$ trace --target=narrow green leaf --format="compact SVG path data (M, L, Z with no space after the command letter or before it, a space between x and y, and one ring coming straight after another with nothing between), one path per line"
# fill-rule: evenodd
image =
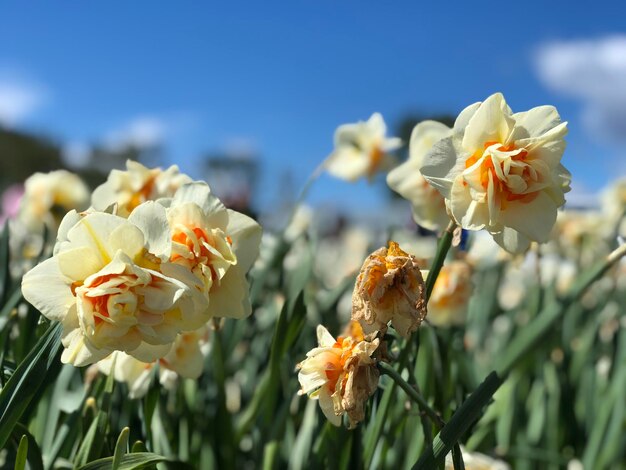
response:
M159 463L170 464L172 469L191 469L192 467L185 463L169 459L158 454L142 452L144 453L133 453L124 455L121 460L119 465L118 470L138 470ZM113 462L113 457L107 457L90 462L78 468L78 470L111 470Z
M388 413L392 398L394 396L396 388L396 383L391 381L387 385L384 391L373 419L371 420L365 435L364 452L363 462L364 464L364 468L370 468L378 442L380 436Z
M84 465L94 459L99 457L103 444L104 435L98 432L99 428L106 426L107 416L101 409L97 414L96 418L91 423L85 435L74 460L76 466Z
M28 448L28 438L24 434L20 440L17 452L14 469L17 470L24 470L26 465L27 460Z
M429 470L442 463L445 457L450 451L454 445L467 430L480 416L484 407L488 404L503 381L495 372L492 372L478 388L469 397L459 408L433 441L432 447L428 448L414 467L414 469L421 470Z
M127 448L130 431L128 427L122 429L117 441L114 452L111 470L115 470L119 469L122 459L125 453Z
M39 340L34 348L17 368L0 393L0 448L4 446L17 422L28 407L32 406L31 401L42 386L49 380L48 373L54 363L57 362L61 347L60 339L62 328L60 322L50 326L46 332Z

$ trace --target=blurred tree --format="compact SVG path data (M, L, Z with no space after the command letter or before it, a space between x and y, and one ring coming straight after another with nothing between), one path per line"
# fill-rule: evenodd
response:
M46 138L17 131L0 128L0 190L4 190L9 185L22 182L36 171L45 172L64 168L61 150L57 144Z
M205 156L206 180L214 192L224 203L229 208L254 216L253 210L251 206L251 198L254 192L259 175L258 158L253 154L236 154L223 153L219 154L209 154Z

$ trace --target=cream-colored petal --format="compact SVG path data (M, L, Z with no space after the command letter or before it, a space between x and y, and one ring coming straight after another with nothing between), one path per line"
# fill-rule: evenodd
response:
M425 156L434 144L451 133L451 129L444 124L436 121L428 120L419 123L415 126L411 134L409 150L409 159L417 164L418 168L422 163Z
M101 259L94 250L88 247L83 246L69 249L57 254L56 259L59 267L59 271L65 276L73 281L82 281L91 275L97 272L103 267Z
M531 240L543 243L548 241L553 226L556 220L557 212L557 208L554 202L548 195L543 192L539 192L536 198L529 202L513 201L509 202L505 210L500 213L500 222L506 226L518 231L523 234Z
M495 93L486 99L479 107L469 121L463 137L462 148L471 154L478 150L482 150L486 142L495 142L506 143L514 128L515 122L511 115L510 110L501 93Z
M142 252L145 246L145 240L143 232L136 226L129 223L127 224L122 224L112 231L107 241L109 252L114 254L120 251L133 258Z
M520 132L516 139L537 137L541 136L555 127L561 124L561 119L559 114L554 106L543 105L533 108L528 111L515 113L513 117L516 123L515 127L523 129L525 132ZM516 135L519 131L516 128Z
M328 173L336 177L350 181L355 181L368 173L370 163L369 158L360 151L352 147L344 147L338 149L332 153L325 163L326 169Z
M171 252L171 234L165 208L159 203L152 201L148 201L136 207L130 215L128 220L143 232L145 243L149 251L155 255L164 259L168 259Z
M441 192L444 197L449 198L453 180L465 167L464 162L457 156L457 149L455 145L455 136L450 136L437 141L424 158L424 163L420 169L423 176L431 185Z
M239 266L232 266L222 279L219 287L212 290L209 295L210 298L208 311L212 317L243 318L251 314L248 283L244 273Z
M226 235L231 237L233 244L233 249L237 257L237 264L244 272L248 271L258 256L259 252L262 235L262 228L256 221L249 217L236 211L228 210L228 225L225 231Z
M525 252L530 247L530 240L525 235L510 227L504 227L503 230L496 233L492 233L494 240L503 248L510 253L517 254Z
M155 361L167 355L170 350L172 346L172 343L158 345L154 345L143 342L135 349L126 353L141 362L150 363Z
M464 185L461 176L455 180L452 188L449 205L452 215L463 228L469 230L480 230L489 224L489 212L487 203L480 203L472 199L469 188Z
M316 330L317 336L318 345L321 347L331 347L335 344L336 340L328 331L323 325L318 325Z
M203 182L193 182L182 186L176 193L173 198L171 206L173 207L191 202L198 205L207 216L211 216L211 224L212 228L219 228L223 230L226 228L228 221L227 213L225 207L216 196L212 194L209 186Z
M70 287L71 280L65 277L60 271L56 258L50 258L41 263L25 274L22 280L22 291L24 298L42 313L46 317L52 320L58 321L62 321L66 316L71 307L75 304L75 298L72 294Z
M326 388L321 388L318 396L320 407L326 418L335 426L341 426L342 417L335 414L334 403L330 395L330 394Z

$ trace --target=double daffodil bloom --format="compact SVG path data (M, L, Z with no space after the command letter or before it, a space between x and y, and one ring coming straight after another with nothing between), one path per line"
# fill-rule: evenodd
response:
M46 173L35 173L26 180L24 192L20 204L18 218L29 230L37 232L42 230L45 224L51 232L56 232L59 224L65 214L74 209L81 210L86 208L89 203L89 189L79 176L65 170L59 170Z
M262 232L260 225L248 216L228 209L212 194L206 183L196 182L181 187L170 201L161 201L167 208L167 220L172 239L171 263L192 272L200 282L200 289L209 302L207 314L211 317L223 317L240 318L250 315L251 309L246 274L258 256Z
M131 212L142 203L151 200L170 197L184 184L192 182L191 178L185 174L179 172L178 166L173 165L166 169L156 168L150 169L137 162L129 160L125 163L127 168L125 171L113 169L105 182L95 189L92 195L92 206L97 210L105 210L112 205L116 204L116 214L127 218Z
M547 242L556 219L557 209L565 203L564 194L569 190L570 174L560 163L565 147L566 123L561 122L558 112L551 106L536 107L526 112L513 113L499 92L480 103L473 104L461 112L456 121L451 135L437 142L426 155L421 171L427 181L439 190L445 198L449 212L462 227L469 230L487 229L502 247L511 252L524 252L532 241Z
M364 419L364 409L366 401L376 390L379 376L376 361L372 356L378 347L380 340L373 335L364 335L359 323L354 321L349 324L344 335L335 340L321 324L317 328L317 336L319 347L313 349L307 353L307 358L296 366L301 387L299 394L308 394L310 398L317 399L326 418L335 426L341 425L342 414L347 414L351 428Z
M401 147L402 141L398 137L386 137L387 128L382 116L378 113L374 113L367 121L360 121L356 123L340 125L334 135L335 149L328 158L325 165L328 172L335 177L349 181L355 181L366 176L370 181L378 172L390 168L393 163L393 157L388 153Z
M184 282L184 274L176 278L164 274L171 247L167 230L141 231L140 225L167 226L164 209L152 201L139 207L129 220L106 213L68 213L61 225L53 257L36 266L23 277L22 286L23 296L49 319L60 321L64 328L62 341L65 348L61 361L79 366L96 362L116 350L123 351L143 361L149 362L166 355L179 332L195 330L207 321L207 302Z
M451 129L440 122L427 120L416 125L412 132L409 147L409 159L391 171L387 176L387 185L411 203L413 216L416 223L429 230L438 230L444 228L449 223L450 218L447 212L444 198L439 191L432 186L425 180L420 171L425 156L435 143L451 134Z

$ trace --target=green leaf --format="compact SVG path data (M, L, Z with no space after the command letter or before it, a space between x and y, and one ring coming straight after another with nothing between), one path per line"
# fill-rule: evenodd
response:
M0 393L0 448L4 446L16 424L26 409L34 405L31 401L41 387L50 382L49 371L57 361L61 348L60 338L62 330L60 322L50 326L31 351L17 368Z
M120 466L123 457L126 452L130 431L129 427L124 427L121 432L116 443L111 470L118 470Z
M23 435L20 441L17 452L14 469L17 470L24 470L26 465L27 460L28 446L28 439L26 435Z
M378 442L380 436L388 413L392 398L394 396L396 389L396 383L392 381L389 382L383 394L374 417L371 420L365 435L365 440L364 447L365 451L363 460L364 464L364 468L370 468Z
M107 414L100 410L97 414L96 419L93 420L82 441L74 460L75 466L83 465L95 458L99 457L103 446L104 433L98 433L99 429L105 428L107 421Z
M9 227L8 219L4 225L2 232L0 235L0 304L4 305L7 299L11 284L10 265Z
M19 455L19 447L23 445L27 445L26 460L30 470L42 470L44 469L41 451L32 434L22 425L18 423L13 432L10 440L17 446L19 441L18 452ZM25 438L27 440L27 444L21 444ZM15 468L19 468L16 464Z
M137 470L159 463L171 464L171 468L182 469L180 470L193 468L185 463L169 459L158 454L143 452L145 453L133 453L125 455L121 459L118 470ZM113 462L113 457L107 457L90 462L78 468L78 470L111 470Z
M459 408L433 441L432 447L428 448L414 467L417 470L429 470L434 468L439 464L443 463L445 457L460 438L480 416L484 407L490 402L494 394L504 381L493 371L485 380L469 397Z

